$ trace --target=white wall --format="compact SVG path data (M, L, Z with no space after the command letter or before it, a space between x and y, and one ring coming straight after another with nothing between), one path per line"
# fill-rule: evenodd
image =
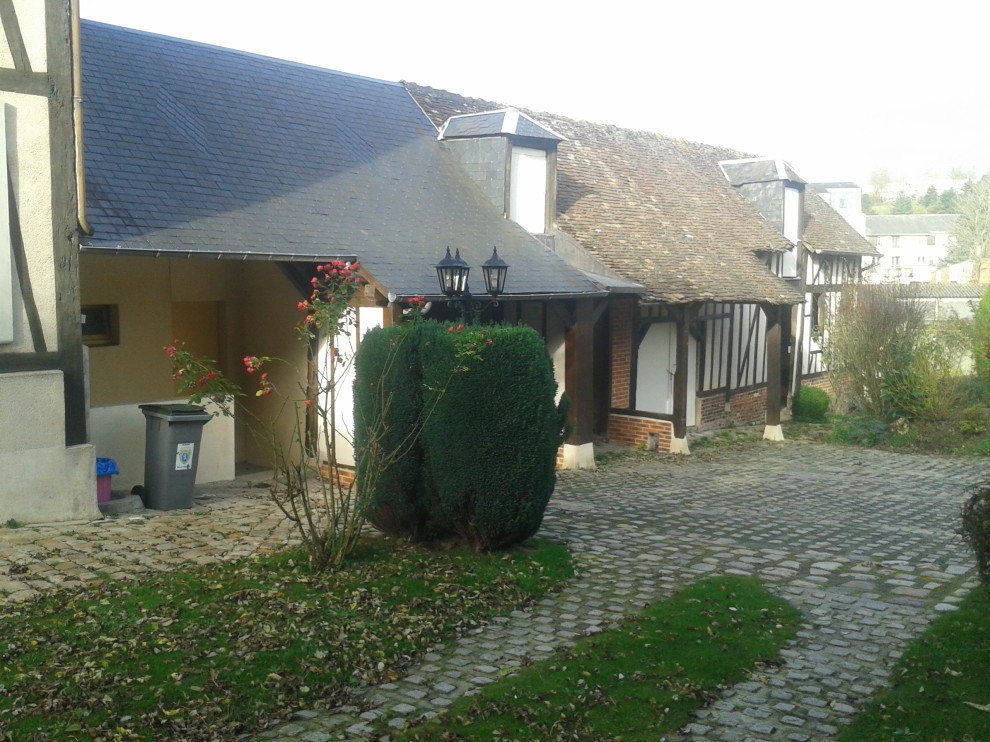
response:
M653 323L639 348L637 368L635 410L660 414L673 414L674 386L674 377L676 370L676 324L671 322ZM688 427L695 425L696 397L697 343L691 338L688 345L689 352L687 416Z
M384 309L380 307L360 307L357 311L353 322L345 328L348 334L339 335L336 342L344 361L334 369L334 398L332 407L328 397L322 400L325 409L333 409L334 421L336 428L336 451L337 463L344 466L353 466L355 462L353 446L353 386L354 378L353 359L358 347L359 341L372 328L384 326ZM321 353L321 367L319 371L321 378L330 378L331 369L329 369L330 358L326 345ZM321 461L327 458L321 435Z

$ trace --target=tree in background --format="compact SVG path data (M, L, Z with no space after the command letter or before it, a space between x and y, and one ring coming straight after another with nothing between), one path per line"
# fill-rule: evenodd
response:
M990 257L990 173L974 183L967 183L957 201L958 219L953 229L954 244L950 247L945 259L950 263L968 261L972 262L972 277L978 281L981 275L983 263Z
M990 287L988 287L981 299L974 319L973 334L973 357L975 369L978 376L986 384L990 385Z

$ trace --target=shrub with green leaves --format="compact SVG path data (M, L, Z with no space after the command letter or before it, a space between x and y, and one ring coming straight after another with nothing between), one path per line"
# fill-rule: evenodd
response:
M958 431L965 435L977 435L987 432L988 416L986 408L981 405L973 405L965 409L962 414L957 426Z
M864 415L855 415L840 419L835 422L830 440L836 443L866 447L882 446L887 443L890 437L889 425L881 419Z
M990 589L990 484L984 484L974 487L971 491L969 497L962 507L962 522L960 530L961 535L973 550L976 558L979 576L984 586Z
M417 540L424 537L428 518L423 489L423 451L416 438L422 424L424 386L420 353L429 350L435 343L430 338L437 335L436 326L425 323L411 323L405 325L374 329L365 334L355 360L354 403L354 445L356 460L358 506L368 520L385 533ZM380 446L390 451L402 451L403 455L396 457L388 468L375 472L370 471L380 457L371 455L372 446Z
M368 519L384 532L416 541L458 535L477 549L495 549L523 540L536 533L555 485L556 452L563 440L568 404L556 405L552 365L541 337L529 327L450 327L427 322L372 331L365 337L356 359L355 404L357 470L361 508ZM410 447L405 459L370 484L362 484L364 449L377 443L361 433L376 415L382 415L380 445Z
M973 343L972 348L974 365L978 377L983 380L985 385L990 384L990 286L988 286L982 297L974 318L973 333Z
M537 531L555 485L556 453L563 439L568 404L556 405L552 364L542 339L531 327L498 327L489 329L490 344L484 348L481 362L473 362L468 372L455 376L423 429L422 437L430 495L431 528L460 536L477 549L495 549L526 539ZM424 359L424 374L427 379L441 377L450 364L456 362L454 342ZM437 392L429 389L425 395L426 405Z
M831 401L827 393L817 387L801 386L792 401L792 411L793 419L798 422L823 423Z

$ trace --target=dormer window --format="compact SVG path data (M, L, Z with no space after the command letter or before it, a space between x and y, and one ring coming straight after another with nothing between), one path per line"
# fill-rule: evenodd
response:
M557 144L564 139L525 114L513 109L495 111L451 117L440 130L439 138L444 141L482 190L505 216L535 235L545 233L551 229L556 207L556 160Z
M512 146L511 154L511 171L509 189L509 218L532 233L543 233L547 231L547 211L548 153L543 150Z

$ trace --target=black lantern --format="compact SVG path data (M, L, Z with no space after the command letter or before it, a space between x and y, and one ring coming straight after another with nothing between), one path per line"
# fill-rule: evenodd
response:
M498 255L497 248L493 248L493 254L491 258L483 264L482 268L487 292L492 296L496 297L503 293L507 275L508 265Z
M483 264L482 268L486 290L491 298L487 303L477 300L471 295L468 284L469 266L460 256L458 248L452 258L448 245L445 257L435 266L441 291L448 299L448 304L452 306L457 305L466 321L472 320L476 313L480 312L488 306L498 306L498 298L504 291L509 266L498 256L497 248L493 248L492 257Z
M471 268L461 259L457 248L455 257L451 257L449 245L446 250L446 255L436 266L437 273L442 293L449 298L462 296L468 290L468 275Z

